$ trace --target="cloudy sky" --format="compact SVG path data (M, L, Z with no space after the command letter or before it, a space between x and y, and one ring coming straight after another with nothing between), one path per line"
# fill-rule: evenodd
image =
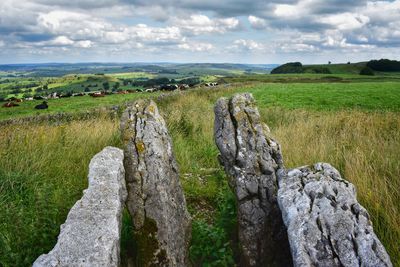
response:
M278 63L290 61L301 61L307 63L342 62L368 60L372 58L383 58L400 59L400 0L375 1L371 0L175 0L0 0L0 63L59 62L197 62Z

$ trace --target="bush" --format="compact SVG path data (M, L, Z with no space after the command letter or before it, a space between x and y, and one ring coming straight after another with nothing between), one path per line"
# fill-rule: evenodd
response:
M362 68L359 74L362 75L366 75L373 76L374 74L373 70L372 69L368 67L364 67L363 70Z
M271 71L271 74L279 74L298 73L303 73L304 71L302 64L299 62L294 62L290 63L287 63L280 66L276 68Z

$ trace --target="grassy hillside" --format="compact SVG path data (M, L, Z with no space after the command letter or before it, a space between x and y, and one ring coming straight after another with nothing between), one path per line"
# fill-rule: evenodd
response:
M157 100L172 137L176 157L180 167L181 177L190 212L193 218L193 239L191 247L191 258L196 266L232 266L237 249L235 231L235 204L226 182L227 178L216 160L218 152L213 140L213 106L218 97L231 95L238 92L252 92L256 98L263 120L267 122L276 138L281 142L287 168L322 161L330 162L357 187L359 201L369 210L376 232L390 254L394 264L400 265L400 249L397 244L400 237L400 196L399 191L400 163L400 90L399 83L305 84L262 84L258 83L217 89L197 90ZM0 266L29 266L37 256L48 251L54 246L59 230L59 226L63 223L70 208L81 196L81 192L87 185L86 177L89 159L107 145L119 145L118 130L119 121L102 116L95 119L54 124L49 123L2 126L0 137L0 228ZM122 256L125 264L135 245L130 239L131 229L129 218L125 213L123 228ZM70 109L74 111L83 110L80 103Z
M357 63L353 63L347 64L348 63L335 64L331 64L311 65L305 65L306 68L319 67L323 67L329 69L329 70L332 74L356 74L358 75L360 73L361 69L365 67L367 62L361 62Z

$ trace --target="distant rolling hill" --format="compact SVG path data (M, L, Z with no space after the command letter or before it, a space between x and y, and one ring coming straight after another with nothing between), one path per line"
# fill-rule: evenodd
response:
M353 63L347 64L349 63L331 64L310 65L303 65L305 69L322 68L327 68L331 73L332 74L359 74L361 70L362 69L366 66L367 62L359 62L357 63Z

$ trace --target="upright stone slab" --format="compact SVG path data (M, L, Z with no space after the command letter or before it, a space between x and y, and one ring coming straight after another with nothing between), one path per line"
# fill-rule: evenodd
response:
M307 166L289 170L287 174L281 169L279 176L279 184L278 199L282 212L284 221L287 227L288 235L292 252L294 266L366 266L371 267L392 266L389 256L375 234L367 211L357 202L355 189L353 185L342 178L337 170L327 163L318 163L313 166Z
M224 98L219 99L215 107L215 141L221 154L219 158L227 173L231 178L229 183L236 197L238 208L239 239L241 251L241 266L291 266L291 258L287 236L277 201L277 192L278 188L276 172L283 167L283 163L279 145L270 137L268 127L260 121L260 116L251 94L238 94L228 100Z
M89 167L89 187L85 190L81 199L77 201L68 214L66 222L61 226L61 230L56 246L47 254L41 255L33 264L34 267L40 267L44 266L48 267L75 266L119 266L120 248L120 239L122 212L124 207L127 194L124 178L125 174L123 166L123 150L112 147L107 147L92 158Z
M170 138L164 121L158 111L156 104L149 100L140 100L132 106L127 108L121 119L121 132L125 147L124 151L125 157L124 162L128 192L127 207L132 217L138 249L137 257L140 266L188 266L188 249L191 233L190 217L187 211L184 195L180 184L177 164L174 157Z

